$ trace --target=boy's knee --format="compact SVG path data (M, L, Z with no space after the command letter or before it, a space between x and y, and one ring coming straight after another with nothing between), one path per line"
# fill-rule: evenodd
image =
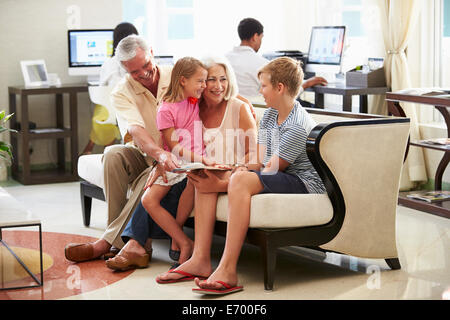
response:
M248 173L250 172L242 171L238 171L233 174L230 178L230 180L228 186L228 193L241 192L241 190L245 188L246 182L247 180L248 182Z

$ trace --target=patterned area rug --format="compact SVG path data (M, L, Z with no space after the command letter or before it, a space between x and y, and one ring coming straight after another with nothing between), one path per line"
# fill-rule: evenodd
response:
M80 263L72 263L64 258L64 247L69 243L83 243L97 240L91 237L68 234L48 232L42 232L43 250L44 286L36 288L0 290L0 300L53 300L89 292L107 286L124 278L131 274L133 270L125 272L113 272L106 267L103 259L96 260ZM40 279L39 238L37 231L27 231L17 230L11 231L3 229L2 238L7 244L23 261L32 272ZM36 285L34 281L4 246L0 245L0 288L29 285Z

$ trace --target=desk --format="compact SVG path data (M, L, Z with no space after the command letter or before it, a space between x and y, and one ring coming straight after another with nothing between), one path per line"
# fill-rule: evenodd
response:
M81 92L88 92L87 84L71 84L54 87L26 87L22 86L8 87L9 99L9 112L17 114L17 105L16 98L18 94L21 98L20 109L20 114L21 130L17 133L11 133L11 140L13 156L12 173L13 178L25 185L47 183L78 181L79 179L77 172L78 150L78 132L77 109L77 94ZM32 95L40 95L43 94L50 94L55 95L56 128L39 128L28 130L29 126L29 110L28 97ZM57 168L52 170L40 171L31 172L30 164L29 143L34 139L52 139L56 140L57 148ZM69 106L70 128L64 127L63 94L69 94ZM65 139L70 139L71 161L71 170L66 172L65 159ZM22 161L22 170L19 170L19 149L18 142L21 141ZM10 122L11 128L16 128L17 122L17 117L11 117Z
M447 128L447 136L450 137L450 115L447 108L450 107L450 98L441 98L433 96L426 96L414 94L388 93L387 92L386 97L389 113L395 116L402 117L407 117L399 102L419 103L425 107L434 107L443 115ZM398 203L408 207L445 217L450 218L450 201L430 203L423 201L407 198L408 193L414 193L412 192L401 192L399 196ZM450 160L450 148L447 146L432 145L419 141L410 141L406 152L405 159L409 150L409 146L413 146L427 148L445 152L437 168L435 176L435 190L442 190L442 177L447 166Z
M367 96L371 94L384 94L390 89L387 87L366 87L368 88L347 86L346 87L345 83L336 83L334 84L330 84L323 86L318 85L313 87L307 88L306 91L311 91L315 93L315 107L323 109L324 107L324 94L328 94L341 95L342 99L343 111L352 112L352 95L358 95L360 101L359 112L362 113L368 113L368 100Z

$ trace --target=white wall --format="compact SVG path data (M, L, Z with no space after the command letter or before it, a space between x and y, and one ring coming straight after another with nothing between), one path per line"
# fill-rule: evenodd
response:
M72 77L68 75L67 22L74 22L67 10L72 5L76 5L80 11L80 28L113 28L122 20L122 0L57 0L18 0L0 0L0 109L8 109L7 86L24 85L20 65L20 60L44 59L49 73L57 73L63 83L79 83L85 81L85 77ZM29 97L30 115L30 120L37 123L40 127L55 126L54 103L54 96L44 95ZM88 140L91 126L91 119L93 107L90 102L87 93L80 93L78 97L79 148L81 152ZM34 151L31 157L32 164L46 164L56 161L56 146L48 140L32 141ZM66 118L69 110L65 106ZM65 97L65 105L69 102Z

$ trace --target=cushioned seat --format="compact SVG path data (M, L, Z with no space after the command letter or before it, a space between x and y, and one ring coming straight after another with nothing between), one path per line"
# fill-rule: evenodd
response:
M103 154L92 154L90 155L84 155L79 157L78 164L78 171L79 177L90 183L99 187L103 189L104 187L104 179L102 159Z
M251 202L250 228L285 228L302 227L326 224L333 218L333 208L327 194L260 194L252 197ZM216 217L218 221L227 222L227 217L228 199L227 195L223 194L219 196L217 207L217 212Z

